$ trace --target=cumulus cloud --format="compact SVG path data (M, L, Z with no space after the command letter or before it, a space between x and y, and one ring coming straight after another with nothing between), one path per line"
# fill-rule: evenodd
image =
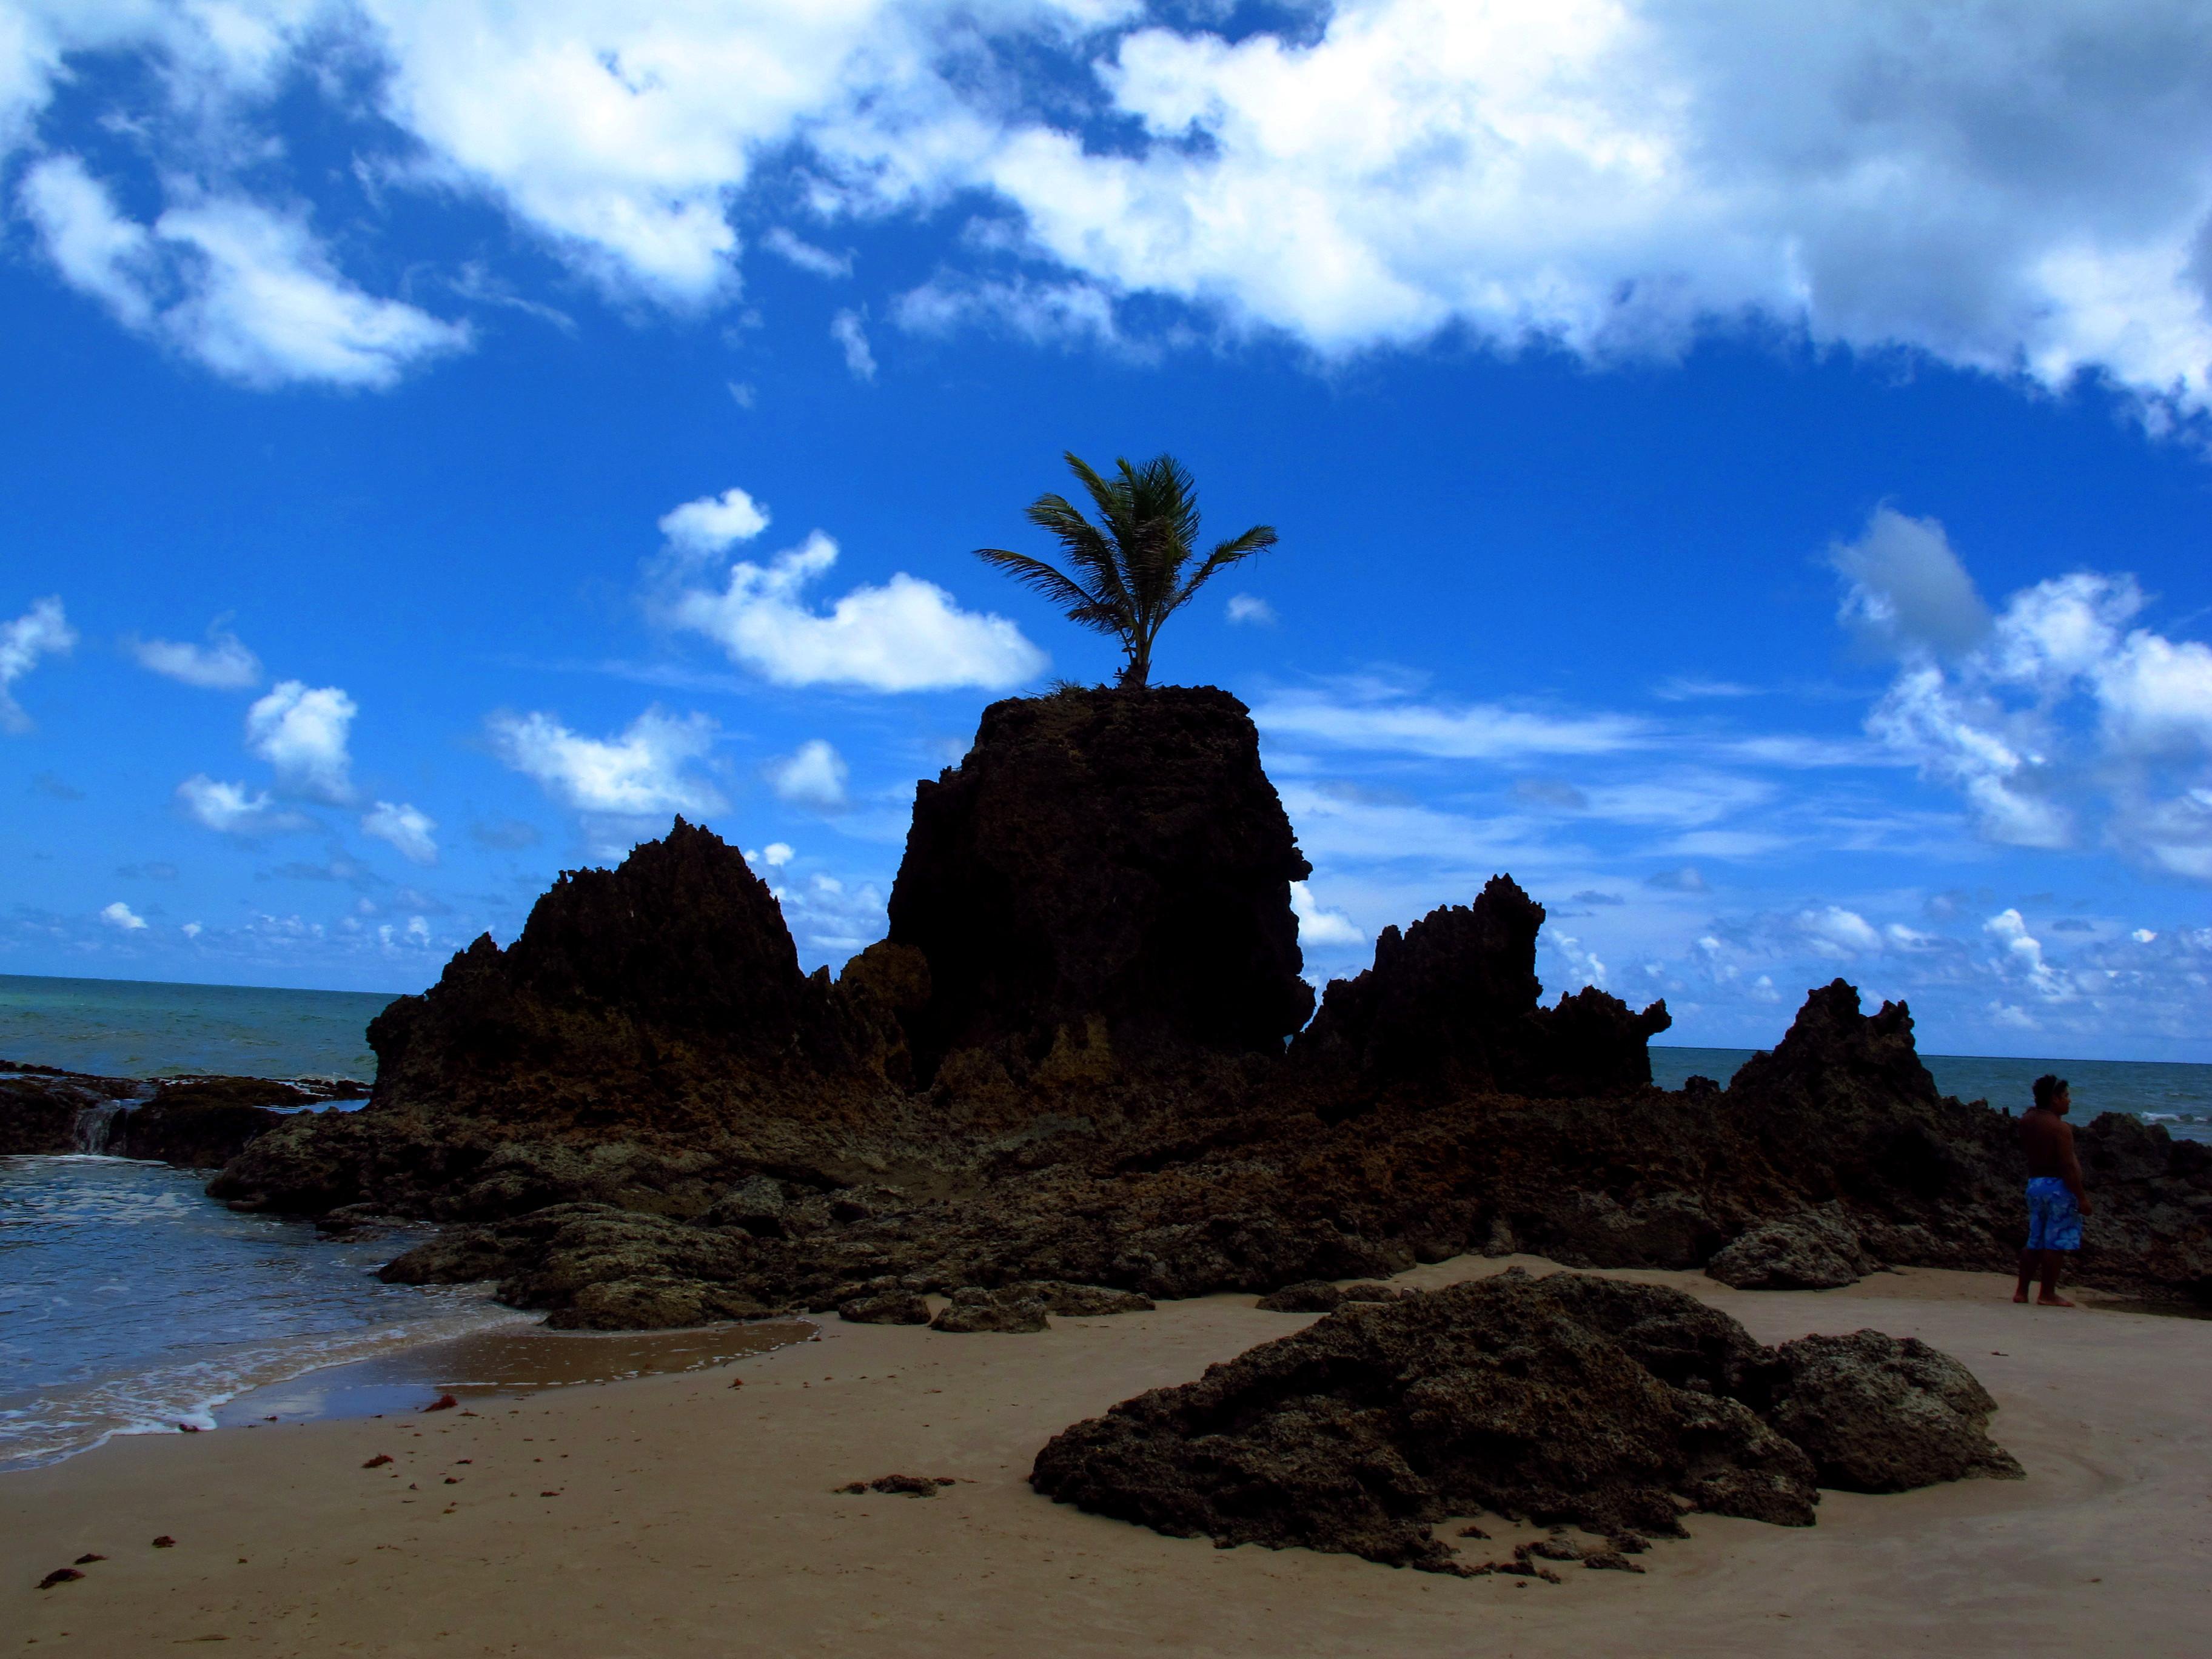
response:
M272 766L281 787L309 798L335 805L345 805L353 799L348 746L350 726L359 708L348 694L337 687L310 688L300 680L285 680L250 706L245 724L247 750Z
M1827 905L1802 911L1796 918L1797 927L1818 954L1833 957L1849 957L1877 952L1882 948L1882 935L1858 913L1839 906Z
M816 531L801 545L777 556L768 565L735 562L721 591L690 588L666 596L663 616L672 626L700 633L719 644L734 661L784 685L840 684L880 691L914 691L969 686L1003 690L1035 678L1048 659L1006 617L963 611L944 589L901 572L882 586L859 586L834 601L826 615L810 607L804 590L836 564L839 551L833 539Z
M125 933L146 930L148 923L125 902L118 901L106 905L100 912L101 919L109 925Z
M218 626L210 628L206 645L158 640L125 639L124 647L142 667L189 685L215 690L243 690L258 684L263 673L260 660L235 635Z
M400 136L396 155L371 158L379 184L489 201L556 258L617 297L696 311L738 294L741 216L788 183L822 223L987 204L961 251L1012 309L1038 286L1176 300L1238 329L1277 331L1326 355L1422 342L1451 328L1503 348L1554 346L1595 358L1678 352L1704 331L1751 325L1868 349L1904 345L1951 363L2057 387L2087 371L2130 390L2154 416L2205 408L2212 363L2202 242L2212 179L2167 160L2212 146L2212 72L2199 9L2179 0L1972 8L1930 27L1924 6L1865 3L1807 25L1795 9L1741 0L1318 1L1283 9L1280 26L1225 38L1223 7L1146 8L1127 0L872 0L727 7L270 0L217 6L27 5L0 45L0 143L31 136L72 52L142 53L168 102L166 124L121 107L169 174L216 150L266 161L273 88L289 81L357 120L365 97ZM168 308L147 270L211 254L182 227L129 228L109 210L46 235L126 323L152 328ZM348 369L381 375L455 343L435 319L386 313L351 290L371 337ZM759 245L802 262L822 252L775 227Z
M1933 650L1952 654L1969 648L1981 639L1990 627L1987 610L1938 520L1911 519L1886 506L1876 509L1859 538L1831 546L1830 561L1848 584L1839 617L1873 642L1905 652Z
M340 274L300 210L280 209L239 196L208 195L170 206L148 227L120 215L107 189L72 155L40 161L24 177L19 198L47 256L65 282L104 303L124 325L159 337L224 377L256 388L307 382L374 389L391 386L415 365L466 347L470 331L409 305L368 295Z
M439 853L434 836L435 821L410 804L378 801L362 821L362 830L368 836L386 842L412 863L426 866L437 863Z
M718 495L710 495L684 503L665 514L657 525L672 549L687 556L699 557L720 554L738 542L751 539L765 530L770 521L768 511L743 489L732 487Z
M2009 908L1990 918L1984 925L1984 933L2000 945L2005 972L2023 981L2040 996L2051 1000L2063 1000L2072 993L2066 979L2046 963L2041 942L2032 935L2020 910Z
M1314 896L1308 883L1300 881L1291 883L1291 906L1299 923L1298 933L1301 947L1324 949L1358 946L1366 943L1365 934L1343 913L1324 908Z
M31 672L43 656L66 653L75 647L78 636L67 620L62 603L57 596L36 600L23 615L0 625L0 730L20 733L31 729L31 720L12 695L15 683Z
M655 817L673 813L702 815L720 810L723 797L694 769L710 753L719 730L714 720L699 713L679 719L654 707L638 716L623 732L605 739L580 735L546 713L495 715L488 724L495 750L507 765L538 781L554 798L582 812L625 817Z
M1226 605L1226 617L1231 623L1259 626L1273 626L1279 620L1278 614L1267 601L1257 596L1240 592L1231 596Z
M1972 648L1948 664L1916 647L1867 719L1868 733L1965 797L1980 834L2001 844L2043 848L2074 847L2100 819L2106 839L2152 866L2195 879L2212 880L2212 647L2134 624L2148 602L2132 576L2081 570L2034 584L2010 596Z
M283 832L307 827L307 821L298 814L278 808L267 791L249 791L245 785L216 780L201 773L179 783L175 796L186 816L204 827L222 833L247 836Z
M847 804L848 764L834 746L823 739L811 739L793 754L771 763L766 772L777 796L788 802L826 811L840 810Z
M832 319L830 333L842 350L848 371L855 379L872 382L877 374L877 363L866 332L862 318L857 311L849 308L837 312Z

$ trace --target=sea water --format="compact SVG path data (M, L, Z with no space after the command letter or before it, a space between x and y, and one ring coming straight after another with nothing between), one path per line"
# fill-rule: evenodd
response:
M2032 1105L2033 1080L2046 1073L2059 1075L2069 1083L2071 1121L2083 1125L2105 1110L2130 1113L2162 1126L2174 1138L2212 1142L2212 1065L1922 1054L1940 1092L1966 1100L1981 1100L2014 1115ZM1679 1089L1689 1076L1704 1075L1724 1085L1754 1053L1751 1050L1654 1046L1650 1049L1654 1081L1662 1088Z
M246 1076L374 1078L375 1060L366 1042L366 1025L392 998L388 994L139 981L0 975L0 1059L103 1075L143 1077L204 1073Z

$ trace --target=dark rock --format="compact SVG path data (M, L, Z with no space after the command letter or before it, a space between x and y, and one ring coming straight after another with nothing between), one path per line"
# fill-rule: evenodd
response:
M756 1175L719 1197L700 1218L702 1224L711 1226L736 1226L756 1237L777 1237L784 1236L785 1195L781 1184L765 1175Z
M1599 1549L1583 1552L1579 1559L1585 1569L1620 1571L1641 1574L1646 1571L1642 1565L1631 1560L1618 1549Z
M889 904L890 940L916 949L928 960L930 1001L907 1025L925 1079L957 1049L1004 1050L1015 1066L1103 1076L1120 1063L1195 1048L1276 1053L1310 1012L1288 885L1310 872L1260 762L1256 734L1243 704L1215 688L1079 690L998 702L985 709L974 747L958 767L919 786L906 853Z
M1311 1025L1297 1037L1293 1051L1312 1065L1340 1068L1370 1087L1408 1081L1447 1090L1488 1090L1536 1097L1608 1096L1650 1086L1649 1037L1672 1024L1662 1001L1637 1014L1607 994L1589 987L1543 1010L1534 964L1537 936L1546 913L1509 876L1492 878L1472 907L1441 906L1403 932L1387 927L1378 937L1374 965L1351 980L1331 982Z
M1738 1289L1831 1289L1853 1284L1877 1266L1865 1253L1856 1231L1839 1203L1831 1204L1775 1220L1750 1230L1714 1256L1705 1271L1714 1279Z
M234 1156L246 1143L284 1121L276 1109L295 1109L367 1095L368 1086L343 1079L284 1080L211 1075L158 1079L110 1078L0 1061L0 1154L89 1152L172 1163L186 1167L214 1168Z
M971 1286L955 1291L950 1304L930 1322L932 1329L951 1334L991 1333L1033 1334L1049 1328L1045 1303L1027 1286L1017 1285L994 1291Z
M1051 1314L1073 1317L1097 1317L1152 1310L1156 1305L1151 1298L1127 1291L1097 1285L1054 1281L1026 1281L1003 1287L1002 1293L1012 1292L1018 1296L1033 1296Z
M867 1481L855 1481L838 1489L842 1492L857 1494L869 1492L921 1498L934 1498L940 1487L957 1484L953 1479L947 1477L926 1477L894 1474Z
M1395 1300L1407 1293L1401 1288L1385 1285L1361 1282L1340 1287L1324 1280L1310 1280L1288 1285L1261 1299L1256 1305L1261 1310L1297 1314L1332 1312L1346 1302L1377 1302Z
M62 1567L51 1571L40 1582L37 1588L42 1590L50 1589L62 1583L82 1580L86 1576L82 1571L72 1567Z
M1778 1352L1787 1376L1776 1382L1770 1420L1812 1457L1822 1485L1857 1492L1896 1492L1972 1476L2023 1478L2019 1462L1988 1438L1985 1427L1996 1405L1975 1377L1956 1360L1915 1338L1899 1340L1870 1329L1841 1336L1814 1335L1782 1345Z
M840 1317L848 1322L875 1324L927 1325L932 1319L927 1301L921 1295L906 1291L887 1291L848 1300L836 1308Z
M1816 1496L1811 1461L1736 1400L1675 1384L1643 1362L1638 1352L1697 1354L1696 1334L1720 1317L1678 1291L1620 1284L1590 1294L1570 1274L1540 1281L1510 1273L1383 1304L1352 1304L1298 1333L1211 1368L1199 1382L1146 1394L1055 1437L1037 1456L1031 1484L1051 1497L1181 1536L1205 1534L1221 1542L1309 1547L1439 1571L1466 1571L1429 1529L1448 1516L1480 1510L1591 1528L1679 1534L1677 1492L1703 1509L1790 1524L1810 1524ZM1633 1346L1613 1333L1642 1333Z

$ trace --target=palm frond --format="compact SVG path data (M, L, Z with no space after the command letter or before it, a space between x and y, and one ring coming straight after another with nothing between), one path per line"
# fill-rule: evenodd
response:
M1115 610L1064 573L1045 562L1010 550L987 548L974 550L975 556L1058 604L1079 624L1110 633L1118 631Z
M1277 532L1270 526L1255 526L1237 537L1218 544L1181 589L1176 600L1178 607L1217 573L1278 544Z

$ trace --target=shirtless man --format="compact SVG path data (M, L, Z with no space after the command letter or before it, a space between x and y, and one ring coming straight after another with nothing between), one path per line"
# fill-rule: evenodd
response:
M2081 1248L2081 1220L2092 1208L2084 1189L2071 1127L2063 1120L2071 1103L2066 1080L2046 1073L2033 1084L2034 1105L2020 1118L2020 1134L2030 1175L2026 1193L2030 1221L2027 1248L2021 1253L2014 1303L2027 1303L2031 1281L2040 1272L2039 1305L2064 1307L2075 1305L2057 1294L2057 1282L2064 1255Z

